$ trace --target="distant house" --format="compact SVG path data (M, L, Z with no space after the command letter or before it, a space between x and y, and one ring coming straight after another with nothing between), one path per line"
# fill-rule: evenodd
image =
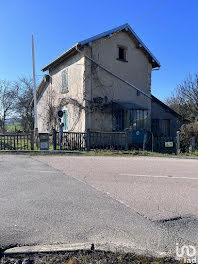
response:
M160 63L127 23L116 28L79 42L61 55L42 69L43 72L48 71L38 88L37 94L38 96L38 128L39 132L50 131L52 128L57 126L57 110L62 109L64 113L62 120L64 124L64 131L71 131L83 132L89 129L92 131L123 131L127 128L137 131L146 131L157 130L156 134L160 134L161 124L164 135L174 134L176 130L176 115L171 112L167 115L167 109L158 99L151 95L151 78L152 70L160 67ZM163 120L158 122L158 114L159 108L162 113ZM166 120L170 118L170 122Z

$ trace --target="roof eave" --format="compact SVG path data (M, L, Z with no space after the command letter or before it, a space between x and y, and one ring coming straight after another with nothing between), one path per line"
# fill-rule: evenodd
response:
M151 52L141 40L133 30L128 23L127 23L120 26L110 30L104 32L97 35L84 40L79 42L72 47L68 50L62 54L60 56L50 63L40 70L43 71L43 72L52 68L56 66L63 61L68 57L77 51L75 50L76 45L83 46L92 42L96 40L114 33L120 31L125 30L130 32L140 48L142 49L145 54L149 58L149 62L152 64L152 68L158 68L161 66L159 62Z
M75 45L68 50L62 54L57 58L40 70L44 72L51 69L52 68L53 68L58 65L58 64L62 62L68 57L72 55L77 52L75 48L76 45Z
M167 108L169 109L172 114L180 118L184 118L182 116L171 108L156 97L153 95L151 95L153 101L154 101L160 104L162 107Z
M83 46L103 37L110 35L118 31L127 30L125 31L130 31L130 32L135 39L139 45L149 57L151 63L153 68L157 68L161 67L160 63L159 62L156 58L152 53L142 41L133 30L128 23L127 23L120 26L104 32L89 38L79 42L79 44Z
M128 28L138 43L139 45L146 53L150 58L150 63L151 63L153 68L157 68L161 67L160 63L152 53L142 41L133 30L130 26L129 24L126 28L128 31Z

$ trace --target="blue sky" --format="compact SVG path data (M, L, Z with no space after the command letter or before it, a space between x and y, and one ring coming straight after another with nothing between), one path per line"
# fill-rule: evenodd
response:
M165 1L159 0L100 0L96 1L92 0L77 1L65 0L1 0L0 11L0 23L1 27L0 36L0 79L16 80L21 76L31 76L32 72L31 43L31 35L34 34L35 42L35 48L36 70L37 75L43 75L40 69L58 56L78 41L128 22L137 34L160 62L162 66L159 71L154 71L152 77L152 93L163 100L173 92L177 84L181 82L189 73L195 73L198 69L198 54L197 50L198 36L198 0L169 0Z

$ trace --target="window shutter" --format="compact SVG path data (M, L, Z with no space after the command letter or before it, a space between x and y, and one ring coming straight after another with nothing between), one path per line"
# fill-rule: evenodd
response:
M67 91L68 90L67 83L67 71L63 71L62 74L62 91Z
M68 130L68 114L67 110L64 110L63 113L63 120L64 126L64 130Z

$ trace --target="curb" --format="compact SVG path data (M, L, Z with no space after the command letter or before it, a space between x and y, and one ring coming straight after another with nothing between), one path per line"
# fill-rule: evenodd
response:
M91 250L91 244L85 243L81 243L83 244L67 244L49 245L43 245L27 246L23 246L15 247L7 249L3 252L4 255L23 254L42 253L56 252L67 251L86 250Z
M36 154L34 153L39 154L47 154L51 155L58 154L68 154L79 155L82 153L80 152L67 151L53 150L44 150L46 151L38 150L0 150L0 155L1 153L14 154Z
M15 247L7 249L1 253L6 256L25 254L28 255L28 254L45 253L55 253L59 252L76 251L83 251L81 250L88 251L94 251L92 250L101 251L112 252L116 253L119 252L132 253L136 253L142 255L152 256L161 257L167 257L170 255L166 252L149 252L143 249L139 249L125 246L124 245L112 244L106 243L108 244L99 244L81 243L78 243L74 244L62 244L46 245L24 246Z
M194 156L170 155L171 156L165 155L148 155L140 153L141 154L134 154L126 153L114 155L115 154L109 155L88 155L85 153L80 152L76 151L75 152L73 151L55 150L44 150L46 151L38 150L0 150L0 154L19 154L17 155L24 154L29 154L29 155L33 154L44 155L42 154L51 155L65 155L63 154L75 155L79 156L79 155L91 157L101 157L99 156L106 157L144 157L163 158L182 159L186 159L197 160L198 158L198 156Z

